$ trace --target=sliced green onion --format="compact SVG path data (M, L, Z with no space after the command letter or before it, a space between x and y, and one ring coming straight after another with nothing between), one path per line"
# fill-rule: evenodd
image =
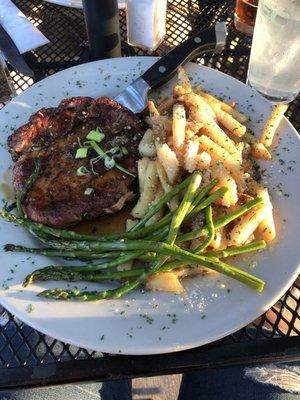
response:
M121 150L123 154L123 155L127 155L129 153L126 147L123 146L122 145Z
M104 160L104 164L107 169L112 169L116 164L115 160L113 158L107 157Z
M107 156L106 154L100 146L95 142L94 141L90 141L89 143L92 148L99 156L105 160L105 159ZM121 171L135 178L136 176L125 168L119 164L117 163L115 163L115 167Z
M109 153L109 154L114 155L120 152L120 150L121 150L119 146L114 146L116 147L113 147L106 152Z
M91 195L94 191L94 189L89 187L85 189L84 194L87 195Z
M77 149L75 157L77 159L82 158L86 158L87 156L88 148L84 147L80 147L82 148Z
M79 176L84 176L89 174L91 172L84 166L82 166L78 168L76 172L76 175Z
M100 142L104 139L105 135L104 133L97 128L97 130L94 130L90 131L86 137L86 139L94 141L99 143Z

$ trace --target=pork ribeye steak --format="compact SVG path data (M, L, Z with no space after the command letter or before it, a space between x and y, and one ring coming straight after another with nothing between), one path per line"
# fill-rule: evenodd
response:
M34 169L36 158L41 160L41 173L26 196L23 204L26 214L31 220L55 227L64 227L75 224L83 220L93 219L107 212L114 212L121 208L125 202L133 196L131 185L134 178L116 168L106 169L102 160L93 165L95 174L91 172L84 176L77 176L77 170L81 165L90 170L90 157L83 159L75 159L79 141L84 142L88 133L92 130L99 128L106 135L100 146L106 151L117 146L123 146L128 150L128 154L124 156L117 162L132 173L137 174L138 146L142 133L142 124L139 118L130 111L106 96L95 99L87 97L74 97L63 100L56 108L43 108L31 116L28 123L22 126L8 138L8 145L14 162L13 173L13 182L17 194Z

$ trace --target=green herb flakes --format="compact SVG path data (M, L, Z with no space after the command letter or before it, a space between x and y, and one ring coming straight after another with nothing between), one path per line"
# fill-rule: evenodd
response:
M26 310L27 313L32 313L32 312L34 309L33 305L31 303L27 305Z

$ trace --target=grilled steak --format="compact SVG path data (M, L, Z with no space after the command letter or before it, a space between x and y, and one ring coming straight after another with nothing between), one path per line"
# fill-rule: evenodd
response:
M24 199L24 209L27 215L31 220L55 227L64 227L75 224L83 220L93 219L105 213L114 212L122 208L125 202L133 197L134 193L130 187L134 178L116 168L106 169L102 160L94 164L94 172L91 171L90 158L97 156L95 153L84 159L75 159L79 141L84 142L88 133L99 127L106 136L100 144L102 149L106 151L116 146L124 146L129 153L116 161L130 172L137 174L138 145L142 132L142 123L132 112L107 97L101 97L95 100L88 97L76 97L63 100L57 108L43 108L29 118L29 122L18 129L8 138L8 144L12 158L15 162L13 170L13 182L17 194L34 169L36 159L41 159L41 173ZM85 166L90 172L84 176L77 176L76 171L81 166Z

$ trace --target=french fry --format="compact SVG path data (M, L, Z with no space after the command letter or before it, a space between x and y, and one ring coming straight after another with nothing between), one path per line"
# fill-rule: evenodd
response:
M173 187L169 184L167 176L165 170L158 160L157 159L156 164L157 170L159 178L160 183L165 193L167 193L171 191ZM175 211L178 207L180 203L178 196L179 195L177 195L172 198L168 204L169 208L172 212Z
M139 152L142 157L155 157L156 155L156 149L154 141L154 137L152 129L147 129L144 135L139 144Z
M205 134L235 157L238 159L239 155L236 149L235 144L226 134L215 121L216 117L215 113L209 104L200 96L194 93L190 93L179 98L185 103L189 111L189 119L202 123L203 125L201 132Z
M216 115L218 122L226 128L234 135L240 138L246 133L246 126L242 124L235 119L234 120L233 116L226 112L222 110L220 105L216 105L212 104L212 107Z
M135 218L141 219L146 213L148 209L150 204L154 199L157 190L158 182L158 175L155 161L149 161L145 175L144 186L143 190L137 203L133 209L132 208L131 215Z
M161 291L177 293L182 293L184 290L178 278L174 273L170 272L161 272L156 274L149 277L146 286L147 289L153 291Z
M264 240L268 243L272 241L276 238L276 230L273 215L273 208L267 188L259 188L257 191L257 196L261 197L262 198L267 209L267 213L265 218L259 225L255 233L256 238L259 240Z
M217 162L212 166L211 171L211 177L218 179L218 183L215 186L212 191L214 191L222 187L226 187L227 191L224 195L215 202L218 205L228 207L232 206L236 204L238 200L237 185L235 181L227 170L221 162Z
M234 106L230 104L224 102L214 96L209 94L203 90L201 86L196 86L194 89L195 93L196 93L202 96L211 104L215 103L216 104L220 105L221 109L232 116L234 119L243 124L249 120L249 117L248 117L234 108Z
M200 96L194 93L188 93L181 96L177 99L183 102L187 106L189 113L189 119L199 123L207 124L216 119L215 113L209 104Z
M148 101L148 106L149 112L151 116L158 116L160 115L153 101L151 100Z
M226 169L230 172L236 181L240 182L243 171L242 167L238 161L227 151L222 147L217 144L212 140L208 136L202 135L199 139L200 150L208 152L214 162L221 161Z
M203 124L199 122L191 121L193 120L189 120L186 122L185 131L185 137L187 140L193 138L191 137L195 136L203 126Z
M194 169L197 169L201 171L208 169L211 163L211 158L210 154L204 151L201 152L195 156L196 162L196 168Z
M251 147L251 152L253 157L258 159L271 160L272 158L272 156L268 150L263 143L257 142L259 143L254 143Z
M210 123L203 125L205 126L201 129L201 133L203 133L211 139L217 144L222 147L237 160L241 159L240 158L240 154L236 147L236 145L220 127L215 121L211 121Z
M175 103L173 107L173 122L172 126L173 138L173 143L175 150L179 150L183 145L185 141L185 136L186 118L186 114L184 106L180 103Z
M268 208L264 204L259 207L255 207L242 216L240 218L234 227L231 231L229 235L230 239L229 240L229 245L237 246L246 243L249 237L255 232L259 225L267 216Z
M275 106L268 119L263 129L262 136L261 134L260 142L264 144L266 147L270 147L272 144L273 139L276 131L288 107L288 105L284 104L280 104Z
M172 120L169 118L165 116L159 116L155 115L151 117L152 128L154 137L155 138L159 137L162 142L165 142L167 138L171 133L172 135Z
M147 221L145 225L147 226L152 224L160 220L162 217L164 213L163 207ZM157 202L164 194L164 192L160 183L158 183L157 191L156 192L153 202L152 202L153 204Z
M149 160L150 162L149 158L145 157L141 158L143 159L138 160L138 171L139 189L140 193L142 193L144 189L144 185L145 181L146 171L148 166Z
M184 160L184 165L186 170L190 173L197 169L198 160L197 153L198 155L199 145L199 139L195 137L187 141L185 149Z
M158 152L158 159L164 168L166 172L169 181L172 185L175 182L179 172L179 162L174 151L171 150L169 146L165 143L160 147L160 148Z
M184 95L188 93L192 92L192 87L188 76L185 70L180 66L177 70L178 74L178 84L176 85L175 86L173 90L173 96L174 98L178 98L179 96Z

